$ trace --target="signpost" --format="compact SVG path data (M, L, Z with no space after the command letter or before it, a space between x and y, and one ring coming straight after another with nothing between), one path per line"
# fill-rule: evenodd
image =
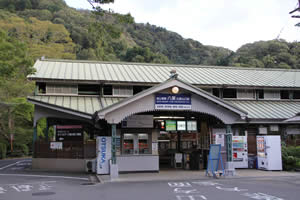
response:
M109 162L111 158L111 137L107 137L101 136L99 137L97 137L97 162L96 160L97 166L97 174L109 174L110 172L109 167L110 169Z

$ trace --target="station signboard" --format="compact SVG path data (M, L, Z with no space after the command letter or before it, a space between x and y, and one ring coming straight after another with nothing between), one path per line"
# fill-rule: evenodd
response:
M191 99L191 95L187 94L156 94L155 99L155 109L168 110L189 110L192 108Z

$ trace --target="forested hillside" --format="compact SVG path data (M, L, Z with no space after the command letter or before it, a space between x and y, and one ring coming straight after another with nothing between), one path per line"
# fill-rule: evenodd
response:
M225 48L204 45L197 41L183 38L178 34L154 25L135 23L132 15L121 15L116 13L79 10L68 7L63 0L0 0L0 134L0 152L8 147L10 137L14 134L14 144L16 149L26 154L31 146L32 124L32 115L33 109L32 105L27 103L25 97L33 91L33 84L26 80L26 76L34 71L32 67L34 60L43 56L47 58L96 60L107 61L146 62L159 63L194 64L270 68L300 68L300 46L298 42L289 43L282 40L262 41L244 45L235 52ZM39 124L38 131L39 136L42 137L45 124Z

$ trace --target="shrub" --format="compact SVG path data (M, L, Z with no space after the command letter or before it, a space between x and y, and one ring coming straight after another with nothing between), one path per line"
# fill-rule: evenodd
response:
M29 154L29 148L26 144L22 144L21 146L21 150L24 156L28 156Z
M0 157L1 159L5 159L6 158L7 148L6 144L0 143Z
M286 170L291 170L300 169L300 147L296 147L292 146L288 147L284 144L282 146L282 155L283 169Z

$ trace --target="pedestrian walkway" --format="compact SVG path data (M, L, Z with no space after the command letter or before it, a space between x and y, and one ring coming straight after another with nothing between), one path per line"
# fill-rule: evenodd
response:
M204 179L202 180L212 179L212 177L205 176L205 170L196 171L190 170L161 170L155 174L155 172L151 173L137 173L119 174L118 178L114 180L111 180L109 175L102 175L97 177L103 182L135 182L154 181L158 181L181 180L195 180L195 179L199 180ZM273 171L267 171L252 169L236 169L236 176L227 177L223 177L226 178L261 177L268 177L299 176L300 179L300 173L298 172Z

